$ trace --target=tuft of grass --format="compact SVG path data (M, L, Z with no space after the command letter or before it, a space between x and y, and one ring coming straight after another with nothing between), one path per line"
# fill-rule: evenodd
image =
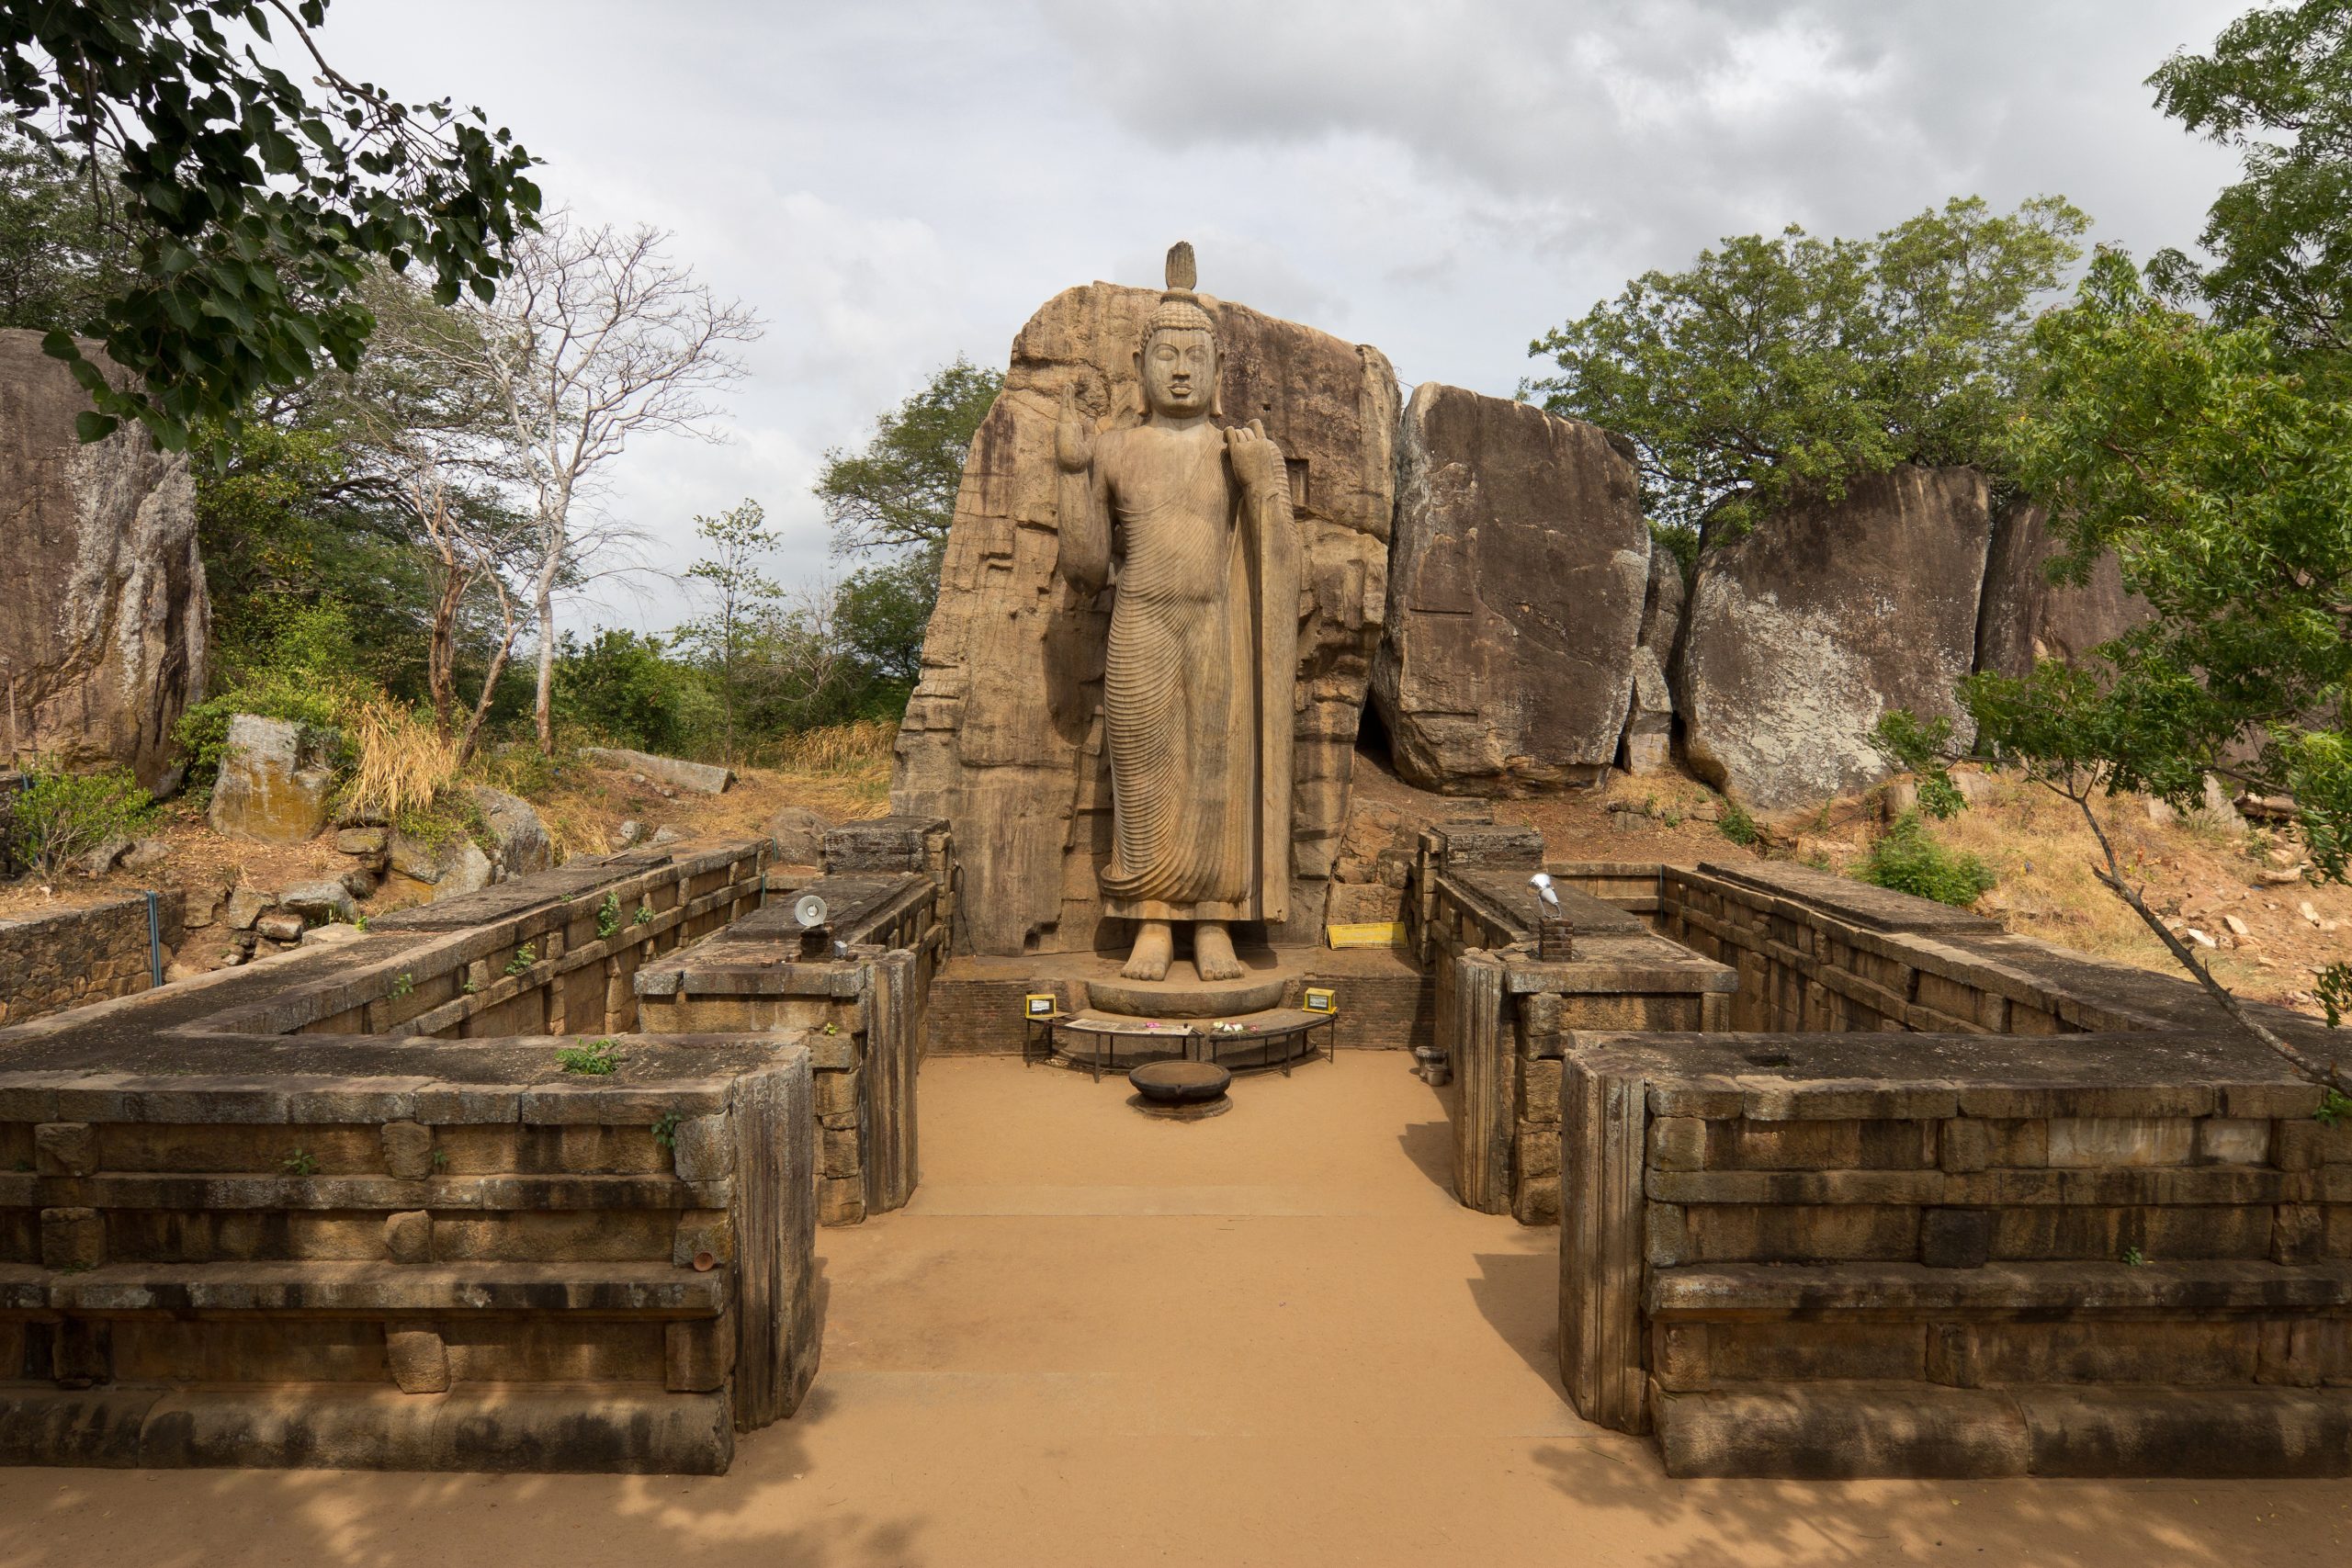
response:
M1974 854L1948 849L1929 833L1917 810L1904 813L1871 847L1857 874L1861 881L1962 908L1971 905L1998 884L1996 874Z
M605 1039L593 1042L584 1046L560 1048L557 1054L557 1065L562 1072L589 1076L610 1076L616 1071L619 1063L613 1040Z
M396 822L423 814L458 776L458 741L441 738L431 721L407 705L380 698L362 705L350 719L347 733L357 759L345 790L345 806Z

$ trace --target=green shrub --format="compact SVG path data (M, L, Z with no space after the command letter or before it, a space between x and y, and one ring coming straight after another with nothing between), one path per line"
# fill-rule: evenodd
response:
M304 738L326 754L338 773L347 770L355 759L343 735L346 716L365 695L359 688L345 681L317 681L298 672L266 673L187 708L175 724L173 735L188 754L190 782L198 784L216 776L232 719L240 713L293 722L303 728Z
M1733 842L1745 846L1756 843L1761 837L1760 829L1750 814L1735 803L1726 803L1718 817L1716 825L1719 832Z
M1865 882L1957 907L1969 907L1996 885L1996 876L1975 854L1952 852L1929 834L1918 811L1905 812L1873 845L1857 874Z
M34 869L45 883L53 883L70 862L113 838L134 836L153 819L157 808L153 800L126 769L117 769L87 774L34 771L26 786L7 806L0 821L12 858Z

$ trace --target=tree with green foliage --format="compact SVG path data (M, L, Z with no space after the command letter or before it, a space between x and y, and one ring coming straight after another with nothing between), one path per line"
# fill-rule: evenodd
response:
M900 707L919 675L922 640L937 598L939 575L964 467L980 424L1002 387L1001 372L976 367L959 355L895 409L879 415L868 443L857 451L829 449L814 490L825 511L836 555L871 558L840 584L834 615L854 655L876 683L869 697Z
M2126 256L2103 251L2094 261L2072 308L2042 317L2032 332L2040 368L2014 444L2018 478L2050 506L2051 527L2064 547L2053 569L2058 580L2081 581L2101 554L2115 554L2126 585L2147 598L2151 618L2101 648L2092 669L2042 661L2026 678L1974 675L1961 689L1983 745L2023 763L2028 775L2075 801L2103 852L2096 873L2244 1029L2292 1057L2289 1045L2240 1005L2153 909L2129 876L2092 803L2112 790L2146 792L2185 808L2199 803L2209 773L2292 800L2315 876L2339 882L2352 875L2352 402L2341 377L2307 377L2265 321L2233 327L2203 321L2151 293Z
M960 356L936 372L923 387L876 420L874 435L860 451L833 448L827 452L814 490L824 509L837 554L923 550L935 558L944 548L970 445L1002 385L1001 372L976 367Z
M897 558L861 568L841 582L835 596L835 623L845 645L870 680L862 706L903 711L905 701L920 676L922 648L938 591L939 563L935 553L910 550Z
M232 440L257 400L311 378L325 362L354 369L372 321L354 292L370 261L424 267L444 303L469 292L487 298L508 269L503 250L534 218L539 195L526 174L534 160L503 130L447 101L407 105L334 67L317 45L326 0L95 0L0 7L0 95L24 131L87 182L106 225L136 253L136 269L75 324L132 374L130 385L112 384L62 327L47 335L46 351L67 362L96 406L78 422L84 440L99 439L124 419L140 420L166 449L182 449L205 426ZM320 99L262 58L257 47L281 46L309 65Z
M620 629L604 629L583 644L567 635L560 654L559 717L604 739L662 754L682 755L694 749L711 703L696 669L672 657L663 638Z
M1520 389L1554 412L1589 421L1633 442L1646 516L1688 569L1714 537L1736 537L1773 510L1807 493L1836 499L1848 480L1903 463L1999 465L2004 431L2027 360L2026 332L2037 304L2077 258L2087 218L2060 197L2038 197L1998 216L1980 198L1955 199L1867 241L1814 239L1793 225L1776 237L1730 237L1685 272L1645 274L1618 297L1536 340L1529 351L1558 367Z
M0 326L45 333L90 321L106 300L126 289L137 276L137 255L127 237L109 226L93 187L112 177L112 165L102 159L98 182L84 176L48 147L7 122L0 122Z
M722 760L737 761L736 740L739 714L748 705L749 666L755 645L782 613L783 590L757 568L756 561L774 553L780 537L765 526L763 508L749 498L717 517L695 516L696 534L711 551L691 567L685 576L707 586L709 613L681 624L673 636L677 646L690 652L708 673L720 701Z
M2340 0L2304 0L2300 4L2262 6L2231 23L2208 54L2176 53L2149 79L2160 108L2193 130L2243 152L2244 177L2222 191L2211 208L2199 243L2213 261L2202 267L2177 250L2159 254L2150 270L2175 296L2200 299L2224 326L2269 321L2292 351L2352 352L2352 6Z

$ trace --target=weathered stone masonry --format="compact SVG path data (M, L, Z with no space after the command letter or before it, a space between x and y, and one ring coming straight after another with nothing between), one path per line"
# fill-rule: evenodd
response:
M23 918L0 919L0 1024L19 1023L69 1008L146 990L153 979L149 914L143 895L91 906ZM157 932L166 961L182 938L184 896L175 889L158 895Z

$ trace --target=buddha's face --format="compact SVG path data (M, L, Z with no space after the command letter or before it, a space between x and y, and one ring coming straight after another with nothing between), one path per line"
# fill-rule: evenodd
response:
M1143 348L1141 370L1147 403L1153 412L1176 415L1193 415L1208 412L1212 403L1216 370L1215 340L1209 333L1198 330L1163 330L1153 333Z

